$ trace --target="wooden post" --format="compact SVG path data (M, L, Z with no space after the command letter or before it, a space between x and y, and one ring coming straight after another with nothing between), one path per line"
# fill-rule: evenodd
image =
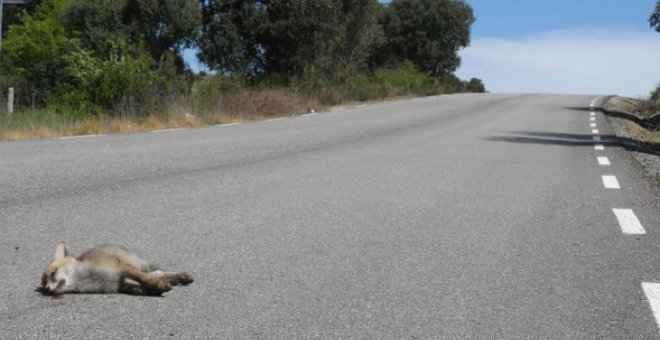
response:
M13 87L9 87L8 92L7 109L8 115L11 115L13 112L13 107L14 93L14 89Z

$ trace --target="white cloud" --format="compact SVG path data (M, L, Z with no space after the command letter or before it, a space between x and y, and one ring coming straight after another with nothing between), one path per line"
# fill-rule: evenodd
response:
M461 52L463 66L456 72L460 78L467 79L473 77L481 78L490 92L594 94L616 94L635 97L646 96L660 81L660 34L653 31L645 32L601 30L573 30L548 32L518 39L505 39L483 38L473 40L471 46Z

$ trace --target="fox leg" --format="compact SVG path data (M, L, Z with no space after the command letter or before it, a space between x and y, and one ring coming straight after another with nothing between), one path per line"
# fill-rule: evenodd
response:
M169 272L157 270L147 273L151 276L164 280L168 281L171 285L186 285L194 281L193 277L189 273L183 272Z
M171 290L171 283L164 279L158 278L141 271L139 269L129 265L123 265L121 268L121 272L124 277L122 281L121 290L129 294L142 295L160 295L165 292Z

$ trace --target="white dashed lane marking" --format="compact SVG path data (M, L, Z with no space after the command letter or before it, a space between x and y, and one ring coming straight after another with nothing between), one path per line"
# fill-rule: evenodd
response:
M611 165L610 161L609 161L608 157L600 156L598 157L597 158L598 164L603 166L607 166Z
M603 183L605 188L608 189L620 189L620 186L616 177L612 175L603 175L602 178Z
M604 146L601 144L595 144L594 147L595 150L600 151L605 150Z
M592 129L592 134L598 134L599 132L599 130L597 129Z
M594 136L592 137L594 141L602 141L602 138L599 136Z
M637 217L634 213L632 209L613 208L612 210L616 217L620 225L621 229L624 234L630 234L634 235L647 234L641 223Z
M596 123L592 123L591 122L590 127L595 128L597 126Z
M642 282L642 289L645 294L647 299L649 303L657 325L660 327L660 283Z

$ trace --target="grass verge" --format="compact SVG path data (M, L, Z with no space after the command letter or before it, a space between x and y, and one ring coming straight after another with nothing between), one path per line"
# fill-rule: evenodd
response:
M188 128L208 125L252 121L287 115L305 113L311 108L323 107L314 100L281 90L265 89L241 89L234 91L217 93L203 105L192 96L173 98L163 105L161 110L145 116L134 116L128 115L116 117L105 115L64 114L53 109L37 109L21 111L10 115L0 113L0 140L18 140L67 136L138 132L174 128Z
M104 113L98 106L93 112L83 112L63 106L56 101L51 108L25 110L9 115L0 113L0 140L12 140L64 136L121 133L177 128L196 127L206 125L250 121L306 113L313 109L319 111L332 107L368 101L470 91L469 86L452 75L439 79L418 71L411 62L405 62L395 67L380 69L369 75L355 75L344 79L323 77L313 79L270 76L255 80L248 80L239 76L217 75L202 76L197 79L189 94L174 97L160 96L147 96L126 107L120 103L131 102L125 98L111 111Z

